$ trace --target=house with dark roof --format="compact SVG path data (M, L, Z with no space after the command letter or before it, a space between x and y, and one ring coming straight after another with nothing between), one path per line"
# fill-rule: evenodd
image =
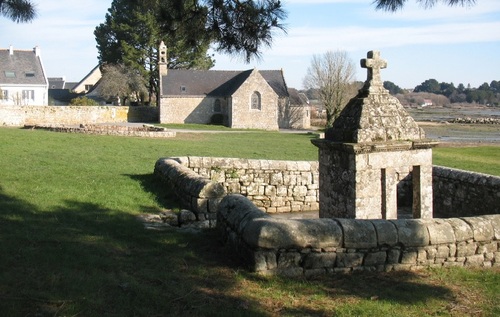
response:
M288 106L284 108L285 112L286 113L280 114L281 121L280 122L280 128L305 129L311 129L310 118L311 109L309 100L305 94L300 92L294 88L288 88L289 96Z
M36 47L31 50L16 50L11 46L7 49L0 49L0 105L39 105L41 106L48 105L48 81L42 64L40 48Z
M100 79L101 79L102 75L100 68L100 65L96 65L80 82L77 83L71 88L73 92L78 93L87 93L92 90L94 86L96 86Z
M286 128L290 127L286 117L289 105L289 94L282 70L260 70L254 69L239 71L167 69L166 57L167 49L163 42L159 48L159 76L160 80L159 119L160 123L190 123L205 124L216 123L235 128L277 130L281 127Z

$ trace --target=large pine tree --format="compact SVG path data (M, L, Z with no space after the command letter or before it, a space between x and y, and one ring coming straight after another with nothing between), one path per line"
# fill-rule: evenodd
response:
M416 0L416 2L420 4L426 8L430 8L439 2L443 3L450 6L471 6L475 4L477 0ZM404 6L408 0L375 0L376 8L379 9L389 11L396 11L401 10Z
M145 0L141 1L131 0L114 0L106 16L105 22L99 25L94 32L96 38L100 63L123 64L143 74L149 84L150 96L157 94L158 81L156 66L157 46L162 39L168 47L168 68L209 69L214 65L214 60L206 53L212 44L216 50L234 55L242 55L247 61L260 55L263 46L270 46L272 42L272 32L276 29L285 30L281 22L286 16L279 0L244 1L234 0Z

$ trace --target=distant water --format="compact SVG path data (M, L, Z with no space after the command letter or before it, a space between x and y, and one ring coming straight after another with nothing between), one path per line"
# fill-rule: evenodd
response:
M469 117L474 118L500 118L500 107L482 108L473 108L475 107L467 108L431 108L423 107L425 108L413 109L408 109L413 118L418 121L431 121L435 122L446 121L457 118Z

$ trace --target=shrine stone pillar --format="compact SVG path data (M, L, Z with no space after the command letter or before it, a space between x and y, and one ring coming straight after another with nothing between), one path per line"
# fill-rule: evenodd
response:
M391 96L384 87L380 75L380 70L388 64L380 58L380 53L376 51L369 51L366 59L361 59L361 67L368 69L367 80L356 96L350 100L332 126L325 133L325 139L316 139L311 142L319 148L319 214L321 218L392 219L396 219L398 214L397 189L399 182L411 175L413 191L413 200L412 213L414 218L432 218L432 148L438 143L425 138L423 131L395 97Z

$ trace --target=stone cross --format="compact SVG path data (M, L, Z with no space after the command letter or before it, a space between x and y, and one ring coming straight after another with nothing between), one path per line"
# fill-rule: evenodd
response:
M367 82L369 86L374 87L383 87L383 83L381 79L380 73L380 69L387 68L387 62L380 58L380 51L368 51L366 59L361 59L361 68L367 68Z

